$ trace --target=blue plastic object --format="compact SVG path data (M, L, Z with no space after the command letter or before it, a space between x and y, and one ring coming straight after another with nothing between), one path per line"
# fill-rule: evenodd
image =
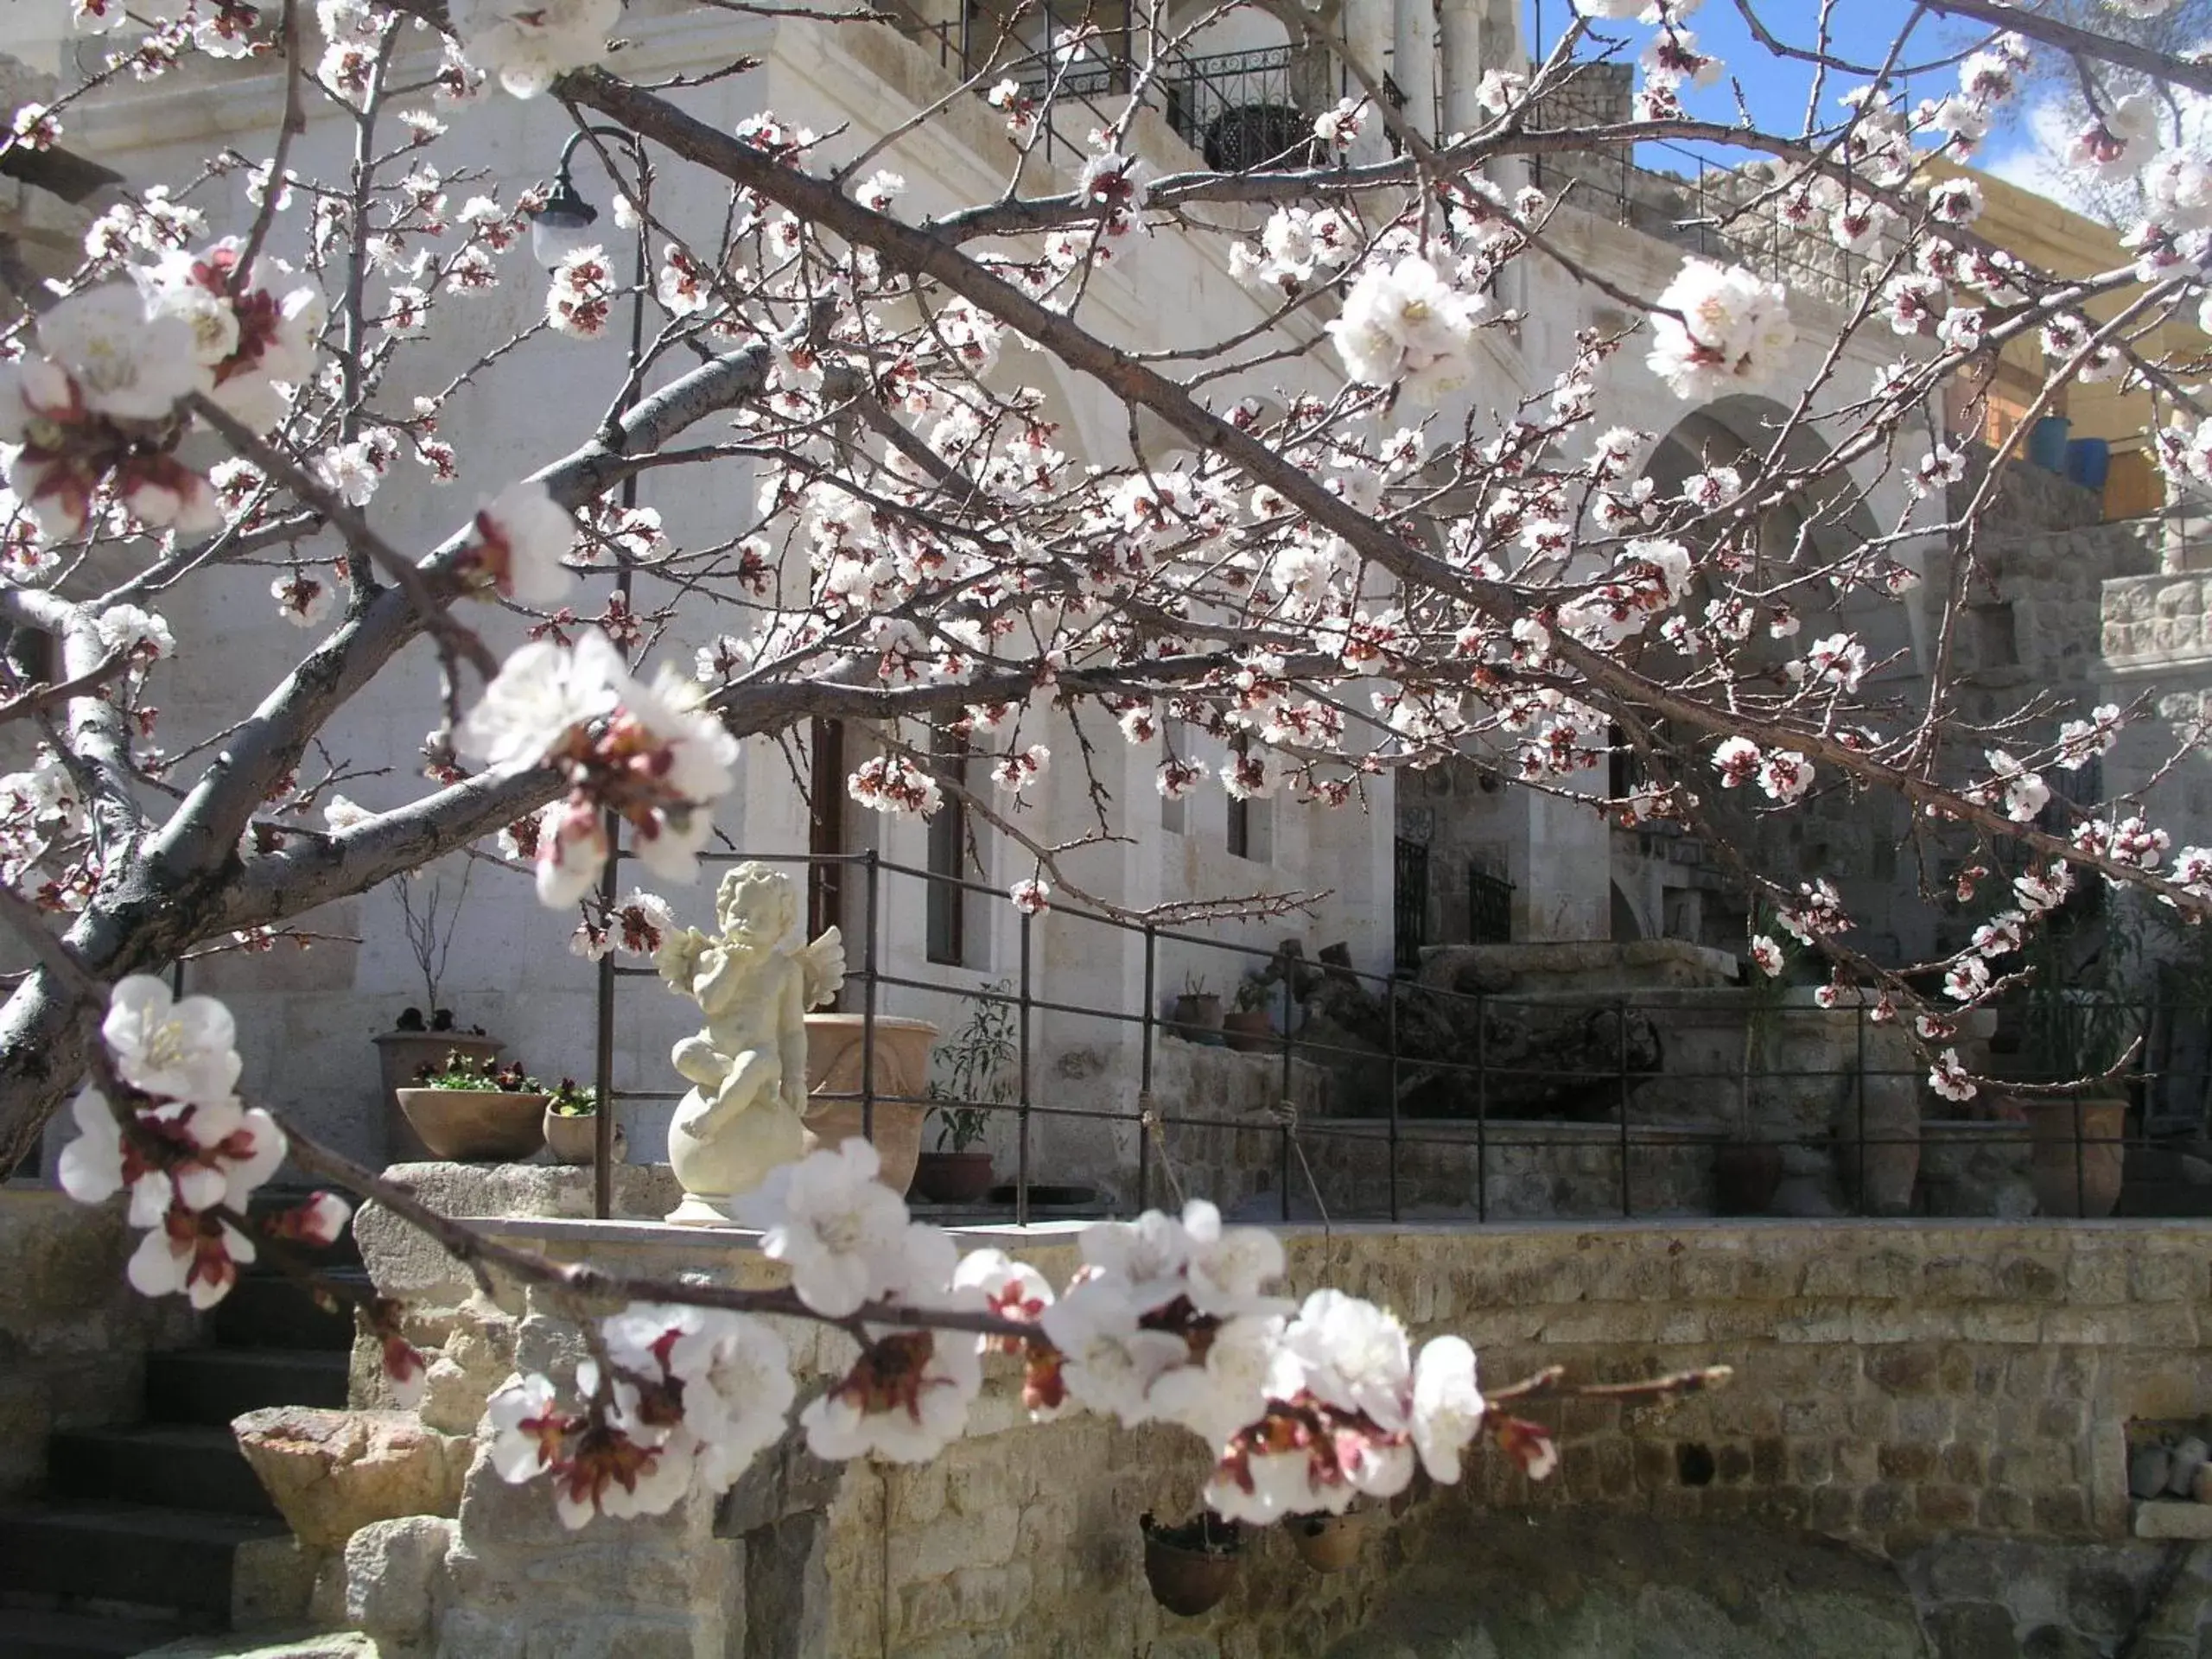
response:
M2070 423L2066 417L2054 416L2040 418L2031 432L2027 454L2032 464L2054 473L2063 474Z
M2069 441L2065 452L2065 469L2067 477L2076 485L2091 491L2101 493L2106 484L2110 461L2110 446L2107 440L2086 438Z

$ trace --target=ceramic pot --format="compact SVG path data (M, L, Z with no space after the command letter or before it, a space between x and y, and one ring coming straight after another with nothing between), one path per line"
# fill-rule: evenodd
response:
M2125 1148L2122 1141L2128 1102L2121 1096L2022 1096L2016 1103L2026 1110L2032 1138L2031 1175L2040 1215L2096 1218L2109 1216L2116 1205L2123 1179Z
M926 1094L930 1052L939 1027L927 1020L879 1015L874 1019L873 1091L872 1137L881 1163L880 1180L902 1195L912 1180L920 1152L923 1122L931 1108ZM868 1019L861 1014L806 1014L809 1093L854 1096L811 1103L804 1115L805 1151L837 1147L846 1139L863 1135L863 1102L859 1098L864 1081Z
M932 1203L951 1205L976 1203L982 1199L993 1184L993 1154L987 1151L925 1152L918 1155L912 1190L919 1197Z
M396 1091L400 1109L434 1159L449 1161L521 1161L535 1154L544 1144L544 1109L550 1096L543 1092L518 1093L494 1090L405 1088Z
M429 1150L398 1106L397 1091L412 1088L423 1065L441 1066L448 1054L457 1052L469 1059L495 1058L505 1047L501 1039L480 1034L445 1032L393 1030L373 1038L378 1051L383 1093L387 1162L419 1161L436 1155Z
M556 1163L575 1166L590 1166L595 1161L597 1122L596 1115L580 1116L556 1114L549 1103L543 1116L543 1128L545 1145ZM626 1137L622 1128L618 1124L613 1130L613 1160L619 1164L624 1160Z
M1170 1611L1186 1618L1202 1614L1218 1604L1231 1588L1236 1573L1241 1540L1234 1522L1216 1522L1204 1514L1197 1521L1178 1528L1160 1527L1148 1512L1139 1522L1145 1542L1145 1574L1154 1599Z
M1332 1515L1322 1513L1292 1516L1287 1526L1296 1552L1307 1567L1317 1573L1332 1573L1345 1570L1357 1561L1364 1526L1362 1514Z
M1781 1181L1783 1168L1781 1147L1771 1143L1749 1142L1726 1142L1715 1148L1715 1213L1723 1216L1753 1216L1765 1213Z
M1230 1010L1223 1016L1222 1027L1226 1046L1235 1052L1249 1053L1267 1052L1274 1046L1275 1035L1270 1014L1264 1009Z
M1184 994L1176 997L1170 1025L1171 1033L1195 1043L1219 1046L1225 1018L1221 997L1213 993Z

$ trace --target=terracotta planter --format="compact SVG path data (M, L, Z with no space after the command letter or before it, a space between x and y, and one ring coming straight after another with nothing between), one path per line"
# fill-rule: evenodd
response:
M881 1163L880 1179L901 1194L912 1182L920 1152L923 1122L931 1108L926 1094L930 1052L939 1029L931 1021L880 1015L874 1020L874 1075L864 1079L868 1021L862 1014L810 1014L806 1016L809 1092L855 1096L811 1103L804 1116L806 1150L836 1147L847 1139L863 1135L863 1103L859 1097L865 1079L874 1087L872 1138Z
M545 1145L556 1161L563 1165L590 1166L594 1162L596 1148L597 1116L557 1115L549 1104L543 1115L543 1128ZM613 1153L614 1163L623 1162L626 1138L621 1126L615 1127Z
M1221 998L1213 993L1185 994L1176 997L1170 1025L1171 1033L1196 1043L1217 1046L1224 1030L1224 1014Z
M1222 1028L1227 1046L1236 1052L1249 1053L1267 1052L1275 1046L1275 1034L1270 1014L1264 1009L1231 1010L1223 1016Z
M2123 1096L2022 1096L2016 1103L2026 1110L2032 1138L2031 1175L2039 1213L2048 1216L2099 1217L2109 1216L2116 1205L2123 1179L2125 1119L2128 1103Z
M383 1093L387 1162L418 1161L433 1156L399 1108L397 1091L411 1088L423 1065L441 1065L449 1053L457 1052L470 1059L497 1058L505 1046L499 1039L479 1034L442 1032L392 1031L379 1034L372 1039L378 1050Z
M544 1144L544 1108L550 1096L544 1093L512 1093L495 1090L408 1088L396 1091L399 1107L434 1159L450 1161L520 1161L535 1154Z
M984 1198L993 1184L993 1154L988 1151L920 1153L912 1185L917 1195L931 1202L948 1205L976 1203Z
M1723 1216L1753 1216L1765 1213L1783 1176L1783 1163L1781 1147L1770 1143L1726 1142L1715 1149L1715 1213Z
M1173 1613L1192 1618L1209 1611L1224 1599L1234 1583L1242 1540L1235 1523L1216 1521L1207 1514L1182 1527L1161 1527L1148 1512L1139 1522L1145 1541L1145 1573L1154 1599Z
M1287 1525L1297 1554L1308 1567L1319 1573L1332 1573L1345 1570L1357 1561L1365 1526L1365 1516L1356 1512L1333 1516L1324 1513L1294 1516Z

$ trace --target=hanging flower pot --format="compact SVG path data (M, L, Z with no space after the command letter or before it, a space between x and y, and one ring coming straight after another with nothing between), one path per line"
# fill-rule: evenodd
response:
M1163 1607L1181 1617L1195 1617L1218 1605L1234 1584L1242 1544L1240 1528L1202 1510L1195 1518L1177 1527L1160 1524L1147 1511L1139 1523L1145 1541L1145 1572L1153 1596Z
M1333 1573L1348 1568L1357 1561L1367 1517L1364 1513L1354 1511L1343 1514L1312 1513L1292 1516L1287 1527L1297 1554L1308 1567L1319 1573Z

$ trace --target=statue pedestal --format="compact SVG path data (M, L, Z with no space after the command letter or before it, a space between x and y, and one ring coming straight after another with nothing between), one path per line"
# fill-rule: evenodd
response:
M702 1197L687 1192L679 1205L664 1217L668 1223L679 1225L726 1228L734 1224L728 1210Z

